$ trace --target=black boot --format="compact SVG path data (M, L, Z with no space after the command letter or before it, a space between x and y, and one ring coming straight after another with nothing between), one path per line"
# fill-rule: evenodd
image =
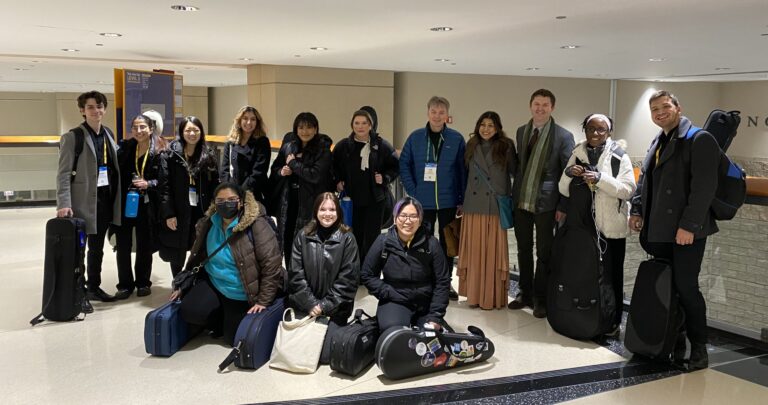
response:
M704 369L708 367L708 355L707 348L705 343L695 343L691 342L691 353L689 362L688 371L694 371Z
M682 332L678 334L672 355L672 365L681 370L685 368L686 342L686 333Z

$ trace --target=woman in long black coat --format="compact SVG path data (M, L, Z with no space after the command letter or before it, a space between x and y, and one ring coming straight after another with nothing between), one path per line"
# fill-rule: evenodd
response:
M315 115L305 111L297 116L293 125L293 136L287 136L271 168L270 179L274 201L272 214L276 216L282 251L286 253L290 251L296 233L313 218L312 205L317 195L326 190L331 177L332 158L329 144L319 134L319 124Z
M262 117L256 108L246 105L239 110L234 119L227 142L224 146L219 176L220 182L235 182L247 191L251 191L257 200L263 203L267 192L268 172L271 155L271 148Z
M181 271L185 263L186 253L191 247L194 240L194 226L211 204L214 189L219 184L216 157L212 150L206 145L204 128L202 123L197 117L189 116L181 120L178 130L178 138L172 142L163 157L165 169L160 177L160 215L160 255L163 260L170 262L173 275Z

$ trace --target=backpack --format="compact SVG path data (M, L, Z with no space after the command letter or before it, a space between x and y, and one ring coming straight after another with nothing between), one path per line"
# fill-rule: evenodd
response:
M736 134L740 121L739 111L731 111L713 110L706 121L703 129L692 125L686 134L686 139L693 139L695 135L702 131L710 133L717 142L720 148L720 158L718 164L718 182L715 197L712 201L710 208L710 212L716 220L729 220L734 218L738 210L744 203L746 199L746 172L726 155L726 151Z
M81 127L75 127L70 130L70 132L73 132L75 136L75 146L73 163L70 180L73 183L77 173L77 167L79 158L82 152L84 147L85 137L85 133Z

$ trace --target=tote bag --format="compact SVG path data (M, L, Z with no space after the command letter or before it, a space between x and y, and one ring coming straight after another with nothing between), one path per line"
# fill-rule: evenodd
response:
M317 368L327 328L327 324L316 322L317 318L309 316L300 319L296 319L293 308L287 308L283 314L283 318L278 328L270 360L270 367L297 373L314 373Z

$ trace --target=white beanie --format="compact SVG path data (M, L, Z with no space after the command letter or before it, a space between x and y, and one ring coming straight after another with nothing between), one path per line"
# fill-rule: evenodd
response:
M158 136L162 136L163 130L163 119L162 115L158 112L154 110L148 110L142 113L142 114L154 121L155 125L154 135L160 137Z

